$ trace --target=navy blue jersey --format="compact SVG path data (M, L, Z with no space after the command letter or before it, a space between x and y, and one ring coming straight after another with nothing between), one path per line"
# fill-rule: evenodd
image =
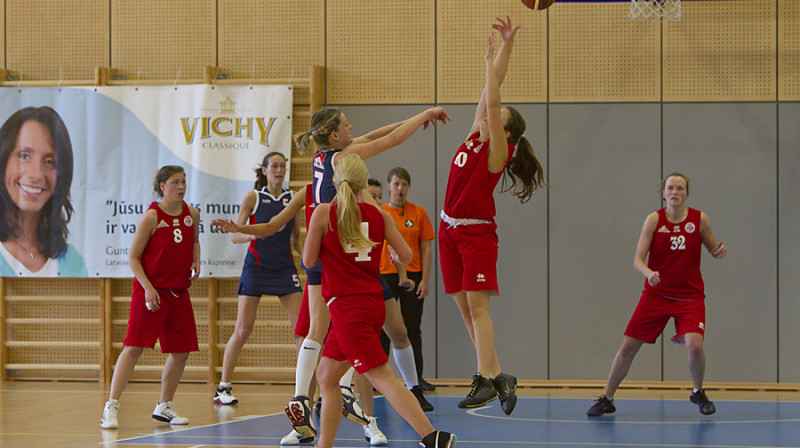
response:
M313 158L313 198L315 205L332 202L336 195L336 189L333 182L334 172L333 160L335 155L342 151L341 149L326 149L316 152Z
M294 217L280 230L270 237L256 239L250 242L245 260L245 265L256 266L271 271L281 271L289 269L296 269L293 260L290 241L294 221ZM252 213L249 218L248 224L267 223L274 216L280 213L288 204L293 196L292 192L286 188L277 198L271 195L266 187L256 191L257 199Z

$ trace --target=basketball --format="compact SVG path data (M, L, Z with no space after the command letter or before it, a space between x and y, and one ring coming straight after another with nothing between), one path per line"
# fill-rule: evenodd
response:
M551 6L556 0L521 0L524 5L529 8L535 10L543 10Z

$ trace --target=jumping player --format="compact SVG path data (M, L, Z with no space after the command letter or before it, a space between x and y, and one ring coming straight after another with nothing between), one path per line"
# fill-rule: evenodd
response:
M507 415L512 412L516 403L516 377L502 372L495 347L493 323L489 311L490 296L499 294L497 278L498 239L496 234L494 189L505 171L512 183L505 191L511 190L524 203L530 199L535 189L544 185L542 167L534 155L530 143L524 138L525 122L517 111L510 107L501 108L499 88L505 76L515 34L519 27L513 27L508 16L505 21L501 19L491 27L499 32L504 40L495 59L491 34L485 56L486 70L486 83L475 113L475 117L467 139L458 149L451 164L439 229L439 253L445 292L452 295L460 311L476 351L478 372L473 376L472 390L457 406L464 408L480 407L499 396L503 410Z
M175 425L186 425L190 421L176 412L172 402L190 352L198 350L197 331L188 289L200 271L199 210L185 202L186 178L183 168L179 166L163 166L154 179L154 191L163 199L159 202L153 202L137 223L129 256L129 263L134 276L127 334L113 374L109 399L105 406L101 420L101 428L118 429L118 416L119 400L145 347L153 348L159 339L162 352L169 354L163 368L160 398L152 414L154 420Z
M311 265L322 259L324 267L322 274L322 295L330 312L331 324L319 368L318 377L324 398L322 406L320 435L318 447L325 448L332 447L337 433L341 412L340 377L352 366L375 386L422 438L421 444L427 448L452 448L455 444L455 435L434 430L412 393L397 382L380 343L380 332L385 314L379 271L381 243L385 240L393 247L401 264L411 261L411 250L397 229L391 217L370 203L363 203L368 175L365 163L356 154L350 154L341 158L335 169L334 182L339 191L334 202L317 206L312 216L302 258Z
M623 341L613 361L605 391L586 412L588 416L597 416L615 412L614 395L619 385L628 372L635 356L644 343L654 343L665 328L670 318L674 318L676 331L671 341L686 346L693 387L690 401L698 405L701 414L710 415L716 411L715 405L707 397L703 386L706 358L703 346L705 326L704 284L700 270L701 246L705 247L714 258L723 258L727 251L726 246L714 236L708 216L704 212L688 207L686 203L689 195L689 179L682 174L673 172L662 181L661 190L662 197L666 202L666 206L648 215L644 223L638 242L634 259L634 268L646 278L642 295L625 331Z

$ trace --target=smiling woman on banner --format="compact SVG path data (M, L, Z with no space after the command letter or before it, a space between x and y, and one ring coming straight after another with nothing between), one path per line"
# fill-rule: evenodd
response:
M0 128L0 165L3 175L3 181L0 189L0 276L77 277L87 277L87 271L84 259L74 247L67 243L68 227L73 211L70 199L70 190L73 174L73 157L72 146L66 126L56 111L48 106L38 107L26 107L13 114Z

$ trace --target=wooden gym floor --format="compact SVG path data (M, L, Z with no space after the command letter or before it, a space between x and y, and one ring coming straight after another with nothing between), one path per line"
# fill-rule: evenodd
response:
M617 414L596 419L586 419L585 411L602 391L598 383L580 384L532 383L519 389L520 401L514 414L508 419L500 413L496 402L478 410L460 411L455 404L469 390L461 380L458 386L439 385L428 397L438 409L428 415L434 423L459 434L458 447L481 448L486 446L527 447L649 447L800 447L800 391L780 385L709 386L709 397L717 403L718 411L714 416L702 416L688 400L687 385L631 384L617 392ZM291 428L282 410L294 390L290 385L236 384L233 391L241 402L235 406L222 407L212 404L213 384L181 384L175 402L177 410L192 421L188 427L172 427L152 422L150 416L158 396L158 383L131 383L122 398L119 415L120 429L111 431L99 428L99 421L108 393L107 386L101 383L72 382L0 381L0 448L33 447L162 447L249 446L274 447ZM415 436L386 405L383 397L377 397L375 407L382 429L390 439L390 447L415 447ZM343 419L337 447L367 447L358 428ZM259 417L258 434L249 434L229 424ZM739 429L746 435L722 442L720 433L731 439ZM505 430L490 431L504 424L518 425Z

